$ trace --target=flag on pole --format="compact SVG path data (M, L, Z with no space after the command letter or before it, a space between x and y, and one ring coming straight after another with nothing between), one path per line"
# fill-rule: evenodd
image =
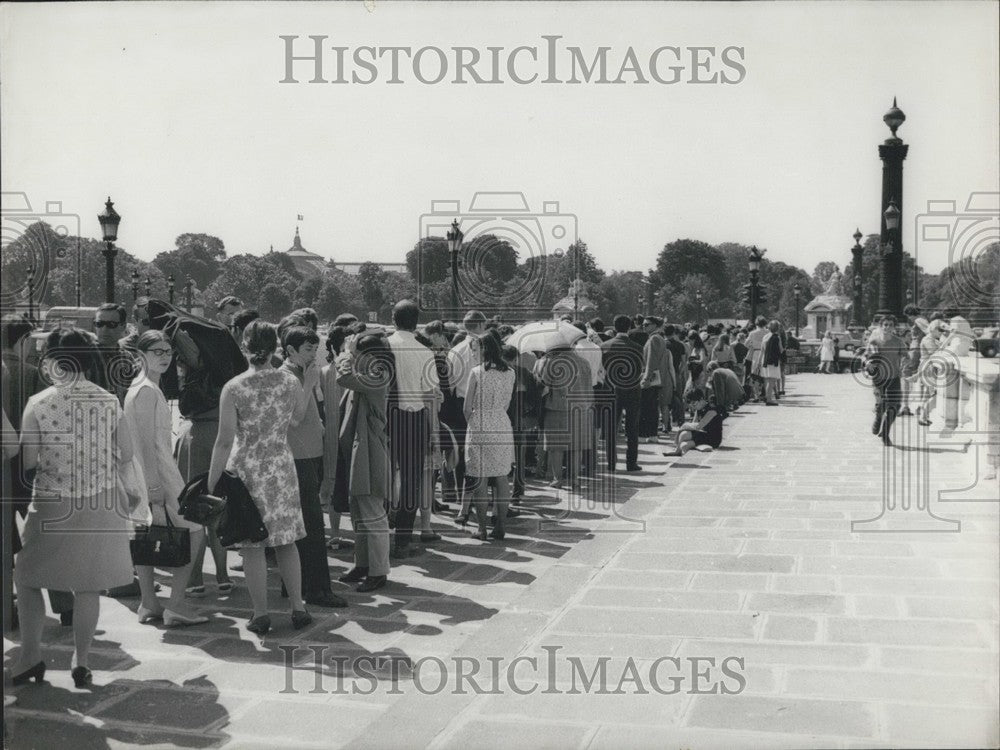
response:
M297 220L302 221L304 220L304 216L300 214L298 215L297 216Z

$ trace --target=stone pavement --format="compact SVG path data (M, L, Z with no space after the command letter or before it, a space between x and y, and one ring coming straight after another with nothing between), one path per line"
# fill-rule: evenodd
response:
M885 454L870 433L871 395L849 376L790 376L782 407L744 406L726 422L726 443L715 453L663 459L660 446L642 446L643 473L596 481L581 498L533 486L526 514L512 524L505 544L481 544L441 519L446 539L392 571L392 585L370 597L347 590L348 610L320 611L312 628L292 631L272 580L273 631L261 641L242 628L251 612L245 589L201 600L199 607L214 618L209 625L173 630L136 624L134 600L104 600L94 661L96 687L77 691L68 676L72 637L54 621L46 632L49 685L17 688L18 705L5 711L6 744L12 748L149 746L216 747L572 747L741 748L998 746L998 517L1000 490L940 503L937 492L970 485L974 456L961 436L929 446L932 512L961 522L960 532L945 533L924 509L916 513L930 532L887 533L851 523L879 516L883 489L918 455L908 449L914 420L899 420L895 448ZM336 555L336 571L348 568L348 557Z

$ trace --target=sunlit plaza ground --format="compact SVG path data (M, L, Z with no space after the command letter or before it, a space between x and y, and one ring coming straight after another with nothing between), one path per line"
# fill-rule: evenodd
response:
M371 597L335 583L349 609L313 611L316 623L302 632L291 629L275 571L271 572L270 605L275 627L262 641L243 628L252 611L240 573L233 593L218 595L207 574L208 596L192 603L211 623L177 630L137 624L135 599L104 599L93 659L94 687L76 690L69 675L73 635L50 616L46 629L47 684L16 687L17 704L5 710L5 745L14 748L89 748L168 745L184 747L491 747L667 748L996 746L998 742L998 490L995 482L964 491L984 468L978 435L961 431L943 441L932 426L924 449L932 513L961 525L937 524L926 511L908 514L924 531L898 534L851 524L881 515L883 480L910 470L916 419L900 419L889 451L870 435L871 394L850 375L791 375L780 409L747 404L727 419L724 445L718 451L665 459L662 445L641 444L641 475L598 476L579 496L530 483L523 514L511 523L504 545L474 541L445 514L434 517L444 540L392 569L389 586ZM350 568L350 551L331 553L331 571L338 574ZM16 634L4 640L7 661L17 652Z

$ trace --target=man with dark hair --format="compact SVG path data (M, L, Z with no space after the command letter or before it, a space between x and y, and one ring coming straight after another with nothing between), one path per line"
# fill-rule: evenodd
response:
M306 325L314 331L317 331L319 322L317 314L313 308L305 307L292 311L291 315L300 317L305 321Z
M136 373L135 360L120 346L120 339L126 338L126 311L123 305L115 303L104 303L96 310L94 323L99 359L94 381L103 389L116 395L122 405L126 393Z
M358 317L350 313L344 313L337 316L337 318L333 321L332 325L346 328L358 321Z
M589 321L589 328L596 333L602 343L610 338L610 336L606 331L606 327L602 319L596 316Z
M410 546L415 518L419 505L424 483L423 479L425 456L438 439L436 418L441 395L433 352L417 341L415 331L418 322L419 308L412 300L405 299L398 302L393 309L393 320L397 331L387 339L395 361L395 371L388 402L388 426L393 464L400 469L400 495L395 527L395 544L392 551L393 558L403 559L417 552Z
M233 317L232 325L232 329L238 341L242 339L243 333L249 323L260 318L260 313L256 310L242 310Z
M294 460L299 488L300 503L306 536L296 541L300 559L303 599L309 604L322 607L346 607L348 602L332 593L331 581L327 556L323 511L320 496L320 487L323 476L323 447L324 429L314 388L310 397L302 420L288 427L288 441ZM305 383L305 373L309 367L316 367L316 354L320 342L318 334L307 326L293 326L286 329L280 340L286 356L281 367L294 375L301 383Z
M643 366L643 348L628 336L633 321L627 315L619 315L614 318L615 337L601 344L607 387L614 392L614 407L610 415L605 414L604 431L610 472L616 471L617 453L617 431L624 411L627 447L626 452L626 471L633 472L642 470L638 463L638 429L641 392L640 383Z
M668 427L670 423L670 409L675 389L675 376L676 370L673 363L673 356L660 332L663 321L655 316L645 317L643 328L648 337L644 345L644 366L641 384L640 425L643 436L647 442L658 442L657 429L661 418L664 425Z
M884 445L891 446L890 431L901 403L901 391L900 382L902 361L906 355L906 343L895 334L896 318L891 315L884 315L880 321L879 326L871 335L864 357L865 366L872 375L872 382L875 398L875 417L872 428L873 433L881 438Z

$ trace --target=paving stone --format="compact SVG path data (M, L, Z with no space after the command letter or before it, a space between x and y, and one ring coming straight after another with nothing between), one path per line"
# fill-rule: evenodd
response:
M368 723L376 719L382 710L381 706L367 706L362 703L353 704L350 710L333 710L329 704L304 702L296 695L294 700L261 700L243 710L234 720L238 724L240 733L254 738L269 739L277 746L298 741L309 743L348 743L352 736L363 730Z
M845 612L845 599L841 596L817 594L803 594L751 593L744 608L751 610L764 612L771 611L778 612L828 614L841 614Z
M976 649L954 649L938 646L930 648L924 647L895 647L888 646L878 648L878 664L885 669L898 671L902 670L941 673L961 674L973 679L994 679L1000 670L1000 658L998 654Z
M826 669L793 669L787 672L784 692L791 695L850 700L868 700L880 703L893 702L976 707L996 706L996 695L991 693L986 680L971 679L964 675L919 674L911 672L897 672Z
M772 591L823 594L837 592L837 578L830 576L783 575L776 574L770 577L770 587Z
M936 560L919 558L840 557L804 557L802 561L801 572L808 574L815 574L853 576L877 576L931 578L941 576L939 565Z
M581 748L586 746L586 741L594 732L586 725L536 721L503 721L486 717L474 717L460 724L448 735L433 745L437 749L448 749L465 750L469 748L480 748L484 750L507 750L530 747L542 750L562 750L566 748Z
M232 711L242 706L246 701L231 695L223 697L207 685L193 681L184 685L169 688L153 687L138 691L104 709L94 712L98 718L147 724L160 728L169 728L189 730L206 729L227 721ZM192 684L204 689L188 689Z
M805 617L768 614L765 622L763 636L764 640L771 641L815 641L819 630L819 624L817 620Z
M638 570L649 569L685 570L731 572L791 572L794 566L794 559L789 556L767 555L733 555L649 553L636 553L624 552L614 560L614 566Z
M800 644L759 642L732 640L725 641L715 640L691 640L684 640L676 653L680 656L686 656L710 654L720 654L743 657L748 668L753 666L768 665L788 665L858 667L873 662L874 658L867 646L814 644Z
M553 623L552 629L556 632L585 633L609 633L647 635L748 638L753 637L754 624L752 616L747 613L695 612L678 611L662 612L650 612L639 610L610 610L585 607L572 607Z
M1000 719L995 706L989 709L962 708L953 706L944 707L888 704L879 707L886 736L919 742L922 747L994 748L1000 745Z
M725 696L695 696L686 721L687 726L756 731L781 732L804 735L813 734L854 737L874 737L877 731L877 720L874 706L859 702L812 700L782 696L777 698L745 695Z
M827 623L829 641L835 642L856 643L868 643L884 645L924 645L947 644L951 646L976 647L987 647L988 643L986 638L974 624L963 621L917 620L891 620L870 618L862 619L830 618Z
M621 606L657 609L724 610L736 611L740 608L741 595L735 592L660 591L651 591L639 593L627 592L612 588L594 588L589 589L579 603L588 606L616 607Z
M950 597L904 597L907 613L913 617L926 618L997 620L997 600Z
M745 731L737 732L726 732L688 727L671 727L655 726L623 727L613 726L601 726L586 750L620 750L627 747L636 750L732 750L756 748L774 750L806 750L812 748L830 748L829 740L813 736L795 735L777 735Z
M671 589L684 590L694 574L684 571L668 571L652 570L639 572L631 570L612 568L606 568L596 573L591 580L591 585L619 588L644 589Z
M849 607L855 615L863 617L874 617L878 618L895 617L900 614L901 608L898 598L886 595L856 595L849 597Z
M708 591L725 590L743 592L762 589L766 587L768 579L767 574L716 573L699 572L695 574L691 583L691 589Z

